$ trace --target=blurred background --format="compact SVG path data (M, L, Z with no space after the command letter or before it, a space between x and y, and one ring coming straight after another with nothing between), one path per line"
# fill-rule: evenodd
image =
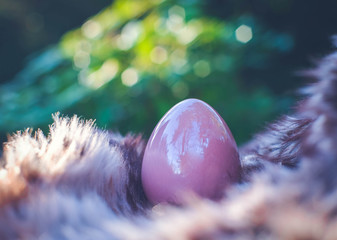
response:
M29 127L47 130L52 121L51 114L59 111L66 116L76 114L86 118L94 118L98 127L119 131L123 134L128 132L141 133L148 137L159 120L174 104L186 98L199 98L213 106L227 122L239 144L245 142L256 132L262 130L266 123L289 111L298 97L295 90L306 82L295 73L312 66L312 61L323 56L332 50L331 36L337 32L337 0L318 1L314 0L252 0L248 1L234 0L117 0L113 1L103 0L88 1L70 0L0 0L0 141L5 142L9 133Z

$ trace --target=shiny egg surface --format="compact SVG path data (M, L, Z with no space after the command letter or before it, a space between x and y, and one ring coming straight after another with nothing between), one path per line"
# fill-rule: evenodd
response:
M178 204L182 203L184 195L191 192L200 196L212 199L217 199L221 197L225 189L231 184L239 180L241 167L236 143L226 123L214 109L203 101L195 99L187 99L177 104L168 111L159 122L155 128L147 144L144 154L142 166L142 182L145 193L148 199L154 204L165 202Z

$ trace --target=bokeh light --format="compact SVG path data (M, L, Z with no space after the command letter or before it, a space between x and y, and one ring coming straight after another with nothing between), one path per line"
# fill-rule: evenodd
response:
M150 59L151 57L152 62L159 64L161 64L165 62L167 60L168 56L167 50L165 48L158 46L154 48L153 49L150 54Z
M134 68L128 68L123 72L121 76L122 82L124 85L130 87L134 85L138 82L139 78L138 71Z
M253 35L252 28L246 25L242 25L236 29L235 32L236 39L240 42L245 43L249 42L253 37Z
M136 42L141 33L142 29L141 23L134 21L130 21L132 22L127 23L122 30L122 31L117 41L118 41L118 47L123 50L127 50L131 48Z
M100 87L110 81L115 77L117 73L119 68L118 61L113 59L108 59L110 60L106 60L100 68L89 75L86 79L84 83L85 85L95 89Z
M97 22L93 20L89 20L83 24L82 27L82 31L85 37L90 38L88 39L93 39L97 37L102 33L102 29L101 25Z
M194 73L199 77L203 78L209 75L211 71L210 65L208 61L202 60L200 60L194 64L193 69L194 69Z

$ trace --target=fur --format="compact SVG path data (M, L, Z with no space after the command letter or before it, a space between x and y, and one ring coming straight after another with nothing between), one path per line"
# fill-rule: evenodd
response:
M307 75L316 81L305 90L306 98L299 104L292 115L282 117L240 149L241 164L243 169L240 182L229 189L220 201L213 201L192 196L186 197L186 204L180 207L161 204L153 206L146 199L141 184L140 175L142 158L146 142L141 136L130 135L124 136L95 128L94 121L84 121L75 116L70 118L53 115L54 122L50 127L50 133L45 137L40 130L34 133L28 129L12 136L4 146L4 151L0 173L0 239L256 239L337 239L337 136L337 53L333 53L322 60L315 70L307 71Z

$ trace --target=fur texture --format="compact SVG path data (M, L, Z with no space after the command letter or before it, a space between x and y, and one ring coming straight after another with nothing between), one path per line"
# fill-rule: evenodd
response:
M29 129L18 133L11 137L4 147L3 166L0 170L0 239L299 239L337 239L337 150L336 146L337 140L337 52L323 59L317 68L306 73L316 81L304 91L308 95L298 106L296 111L290 116L284 116L240 149L241 164L243 168L241 182L229 189L221 201L215 202L194 196L186 199L186 204L181 207L163 205L151 206L143 192L140 179L141 162L146 141L140 136L129 135L124 137L117 134L97 129L92 121L84 121L77 118L61 118L58 114L54 115L54 122L47 137L40 131L33 133Z

